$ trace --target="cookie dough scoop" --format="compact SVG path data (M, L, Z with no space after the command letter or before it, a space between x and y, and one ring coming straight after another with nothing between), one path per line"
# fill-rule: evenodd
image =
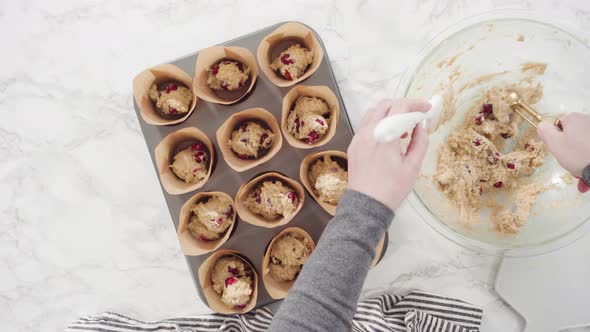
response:
M413 129L416 125L422 121L425 121L429 130L433 130L436 126L440 117L442 110L442 97L439 95L435 95L428 101L432 105L431 110L425 113L414 112L398 114L386 117L378 123L374 130L374 138L379 142L390 142L401 137L405 133Z
M519 94L515 91L510 91L508 94L508 100L512 109L520 116L535 128L537 127L537 123L534 121L540 122L546 120L544 119L552 120L553 124L558 130L563 131L563 127L560 119L552 116L545 116L536 111L529 105L523 101Z

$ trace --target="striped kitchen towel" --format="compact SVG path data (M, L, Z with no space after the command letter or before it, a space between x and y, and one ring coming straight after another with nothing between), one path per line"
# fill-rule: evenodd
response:
M481 309L463 301L419 291L414 291L405 296L385 295L361 301L358 305L353 321L353 331L435 332L478 332L483 313ZM120 314L108 312L99 316L92 316L79 319L68 327L67 331L133 332L144 331L154 332L163 331L193 332L198 331L212 331L235 332L266 331L272 320L272 312L267 308L262 308L242 315L229 315L213 314L190 317L174 318L156 322L145 322L130 318Z

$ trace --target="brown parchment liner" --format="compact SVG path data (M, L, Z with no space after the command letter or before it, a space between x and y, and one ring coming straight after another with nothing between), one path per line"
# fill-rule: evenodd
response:
M216 312L224 314L246 313L251 310L256 306L258 291L258 274L254 268L247 259L244 258L245 256L238 252L233 250L222 249L215 252L204 261L199 268L198 273L199 282L210 309ZM236 256L246 263L250 267L253 272L253 278L252 293L250 301L244 309L238 309L225 305L221 300L221 296L214 291L211 279L211 272L216 262L224 256Z
M270 160L282 148L282 137L280 128L276 119L271 113L264 109L260 108L252 108L231 115L220 127L216 132L216 136L219 148L225 160L231 168L238 172L242 172L262 164ZM248 120L257 120L264 123L275 135L272 146L262 157L255 159L240 159L231 148L229 142L232 132L237 128L238 124Z
M282 106L281 127L286 140L290 145L296 148L309 149L324 145L330 141L334 136L338 127L340 111L339 103L338 99L331 89L326 86L311 86L299 85L290 90L283 98ZM328 105L330 112L330 119L326 119L329 124L328 132L319 140L313 144L309 144L296 138L289 132L287 120L290 112L293 108L295 102L298 98L304 96L322 98Z
M225 105L232 104L240 100L250 93L256 82L258 75L258 67L255 59L253 55L248 49L240 47L235 47L215 46L201 50L197 58L195 66L195 75L193 89L198 97L209 102ZM208 70L221 60L234 60L246 65L251 69L250 76L250 84L245 93L235 100L228 100L220 98L207 84Z
M304 204L305 192L302 186L298 182L279 173L275 172L269 172L261 175L242 185L239 189L236 195L235 202L237 211L241 219L249 223L254 225L268 228L272 228L287 224L291 220L298 214ZM251 191L255 189L257 185L267 179L271 180L274 178L280 180L286 185L294 190L299 199L299 203L295 211L291 215L282 217L274 220L268 220L259 215L255 214L249 210L245 203L246 198Z
M296 22L289 22L282 25L265 37L263 39L259 45L257 51L257 58L263 73L271 82L280 87L286 87L291 86L304 80L311 76L318 68L322 61L324 53L321 45L312 30L303 24ZM288 80L278 75L275 71L271 69L271 64L274 59L270 59L273 48L280 42L286 39L299 39L303 41L304 46L310 49L313 54L313 61L301 77L293 80Z
M233 199L225 193L221 192L200 192L190 198L181 208L177 233L179 240L180 246L184 254L188 256L195 256L202 255L215 250L225 243L229 238L235 225L237 213ZM223 236L216 240L210 241L203 241L194 237L188 227L193 214L191 210L195 204L208 199L215 196L224 198L229 201L234 212L230 225Z
M171 133L162 140L156 147L154 152L159 175L162 185L167 192L172 195L177 195L189 192L200 188L206 183L210 176L212 171L215 159L215 153L213 145L207 136L200 130L194 127L189 127ZM201 142L208 148L209 158L208 172L204 179L196 183L187 183L176 176L170 167L170 161L173 157L176 147L186 141L197 141Z
M147 69L135 76L133 80L133 92L135 100L139 108L141 116L146 123L153 125L170 125L180 123L184 121L191 115L195 108L198 98L193 87L193 81L190 76L177 66L169 64L164 64ZM149 96L149 89L153 83L158 85L172 81L179 82L192 91L193 95L193 100L189 110L183 117L176 119L167 119L161 116Z
M377 245L376 249L376 253L375 257L371 263L370 268L372 268L376 266L379 262L384 246L386 237L385 233Z
M347 154L343 152L335 150L330 150L328 151L322 151L310 154L304 158L301 164L300 169L300 179L303 184L307 190L316 202L325 210L330 214L334 216L336 212L337 205L330 204L326 202L320 201L318 193L314 186L311 182L309 175L311 171L311 168L315 162L326 157L335 157L334 161L341 160L347 161Z
M278 281L271 276L269 266L271 263L270 259L271 249L276 241L284 235L291 233L299 234L310 241L312 252L315 250L315 243L309 234L301 228L295 227L291 227L285 229L275 236L267 247L262 263L262 275L263 283L270 296L274 299L282 299L286 297L289 290L295 282L297 278L291 281L285 282Z

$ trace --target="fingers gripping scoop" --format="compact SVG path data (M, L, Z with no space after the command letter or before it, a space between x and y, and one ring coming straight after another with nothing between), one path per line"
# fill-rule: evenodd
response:
M426 121L426 124L429 129L433 129L436 127L442 111L442 97L439 95L434 95L429 101L432 107L427 113L414 112L397 114L387 117L380 121L375 128L373 133L375 139L379 142L390 142L401 137L400 136L414 128L419 122Z

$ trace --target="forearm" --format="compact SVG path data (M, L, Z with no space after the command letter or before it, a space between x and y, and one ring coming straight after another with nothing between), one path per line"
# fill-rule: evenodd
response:
M297 280L273 320L271 330L280 331L306 330L325 331L350 330L352 321L363 284L375 254L375 247L390 225L394 215L392 210L370 197L355 191L346 191L340 201L336 215L326 228L314 252L305 264Z

